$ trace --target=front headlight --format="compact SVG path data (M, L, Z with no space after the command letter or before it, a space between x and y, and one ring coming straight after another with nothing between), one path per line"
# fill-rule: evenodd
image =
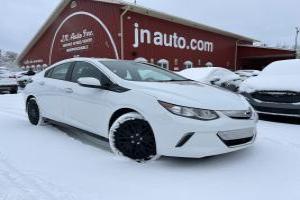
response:
M159 100L160 105L161 105L170 112L176 115L189 118L200 120L214 120L219 118L218 114L215 111L203 109L186 107L172 104L160 101Z

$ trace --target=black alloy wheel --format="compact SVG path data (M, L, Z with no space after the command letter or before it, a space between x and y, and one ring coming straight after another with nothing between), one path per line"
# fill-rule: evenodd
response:
M156 144L153 132L149 124L145 120L141 119L131 119L120 124L113 132L113 141L115 149L121 153L124 156L134 160L138 162L144 162L152 160L157 154L156 149Z
M30 99L27 104L27 110L28 116L30 123L34 125L38 125L40 120L40 112L37 104L35 99Z

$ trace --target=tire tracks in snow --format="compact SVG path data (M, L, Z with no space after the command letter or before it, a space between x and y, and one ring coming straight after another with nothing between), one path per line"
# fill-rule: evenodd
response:
M3 200L62 200L60 199L69 200L75 200L75 197L64 191L55 185L44 180L35 175L27 175L20 171L9 163L7 159L0 153L0 199Z

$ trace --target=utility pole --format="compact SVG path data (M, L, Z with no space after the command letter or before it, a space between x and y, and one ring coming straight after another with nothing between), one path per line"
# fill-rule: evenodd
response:
M138 3L137 2L137 0L134 0L134 4Z
M295 50L297 50L298 46L298 38L300 30L300 27L296 27L296 31L295 44Z

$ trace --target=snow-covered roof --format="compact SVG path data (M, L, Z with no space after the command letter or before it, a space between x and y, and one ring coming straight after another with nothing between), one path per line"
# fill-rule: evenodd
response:
M174 16L158 11L151 9L135 4L130 3L120 0L91 0L94 1L108 3L117 4L123 6L123 9L127 9L132 12L140 13L141 14L150 16L161 19L180 24L200 29L226 36L238 39L239 40L251 42L255 42L258 40L240 35L219 29L189 20ZM63 10L72 0L62 0L60 4L56 8L44 24L38 31L37 33L21 53L16 61L19 62L33 46L40 38L49 27L57 18Z

